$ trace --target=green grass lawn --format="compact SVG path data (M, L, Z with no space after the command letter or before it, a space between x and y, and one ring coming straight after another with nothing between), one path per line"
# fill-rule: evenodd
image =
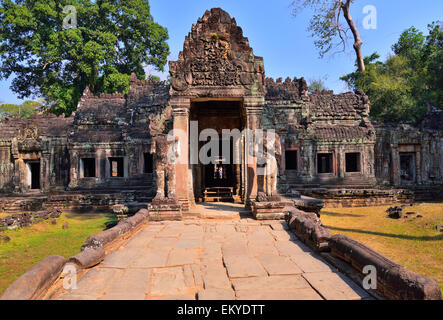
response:
M88 237L106 229L109 224L116 223L116 217L112 214L84 214L64 213L57 219L57 225L52 225L49 220L27 227L16 230L9 230L0 233L9 236L11 239L8 244L0 243L0 296L12 282L32 267L43 259L51 255L60 255L67 258L80 252L81 246ZM62 229L62 225L66 222L68 223L68 229Z
M415 212L409 218L396 220L387 218L386 210L389 206L377 207L345 208L331 209L327 208L322 210L321 217L323 224L334 234L340 233L345 234L390 258L411 270L423 275L436 279L443 292L443 232L436 230L436 225L443 225L443 202L433 204L420 204L405 208L403 212ZM424 218L416 218L418 212Z

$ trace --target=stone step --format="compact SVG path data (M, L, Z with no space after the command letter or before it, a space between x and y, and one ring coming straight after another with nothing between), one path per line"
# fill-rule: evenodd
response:
M204 197L203 200L203 202L209 202L207 203L214 202L234 202L234 199L231 197Z
M206 197L232 197L232 193L225 193L209 192L205 192L204 195Z

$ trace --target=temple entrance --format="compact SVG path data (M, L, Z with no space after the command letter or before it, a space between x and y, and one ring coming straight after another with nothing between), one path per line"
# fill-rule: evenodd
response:
M29 162L27 163L28 175L28 185L31 190L38 190L41 188L40 179L40 162Z
M213 136L209 137L206 141L199 141L198 149L199 155L203 154L207 156L207 160L202 162L200 156L197 165L192 165L194 194L196 202L230 202L241 201L242 190L241 150L242 146L241 141L232 137L223 137L223 130L231 130L238 129L240 133L243 127L243 122L241 114L241 101L199 101L192 103L190 119L198 123L198 133L199 137L206 136L202 131L207 130L213 134L217 133L217 137ZM208 148L209 143L216 148ZM236 161L233 157L237 157Z
M400 152L400 178L402 183L415 183L416 179L415 157L415 153L404 153Z

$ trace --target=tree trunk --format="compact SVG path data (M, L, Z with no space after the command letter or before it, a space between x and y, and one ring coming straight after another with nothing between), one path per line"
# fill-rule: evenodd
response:
M363 43L361 40L360 36L353 20L351 16L350 15L350 0L347 0L346 3L342 3L342 7L344 16L351 30L354 37L354 42L353 46L356 53L358 70L361 72L365 72L365 65L361 50L361 47Z

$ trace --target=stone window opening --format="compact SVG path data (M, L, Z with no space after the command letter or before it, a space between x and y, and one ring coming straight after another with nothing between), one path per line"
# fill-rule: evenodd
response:
M41 188L40 181L40 162L29 162L25 165L27 165L28 173L28 184L30 189L33 190L38 190Z
M360 153L347 153L345 156L346 168L346 172L349 173L356 173L361 172L361 157Z
M123 178L124 176L124 158L120 157L112 157L114 158L109 158L110 168L110 177L113 178Z
M285 169L288 170L292 170L297 171L298 169L298 151L296 150L286 150L285 153Z
M81 159L81 169L80 167L81 176L84 178L95 178L96 176L96 162L95 158L85 158Z
M331 153L321 153L317 155L317 168L318 174L332 174L333 172L333 154Z
M144 160L143 169L143 173L147 174L151 174L154 172L153 163L153 154L149 153L144 153Z

